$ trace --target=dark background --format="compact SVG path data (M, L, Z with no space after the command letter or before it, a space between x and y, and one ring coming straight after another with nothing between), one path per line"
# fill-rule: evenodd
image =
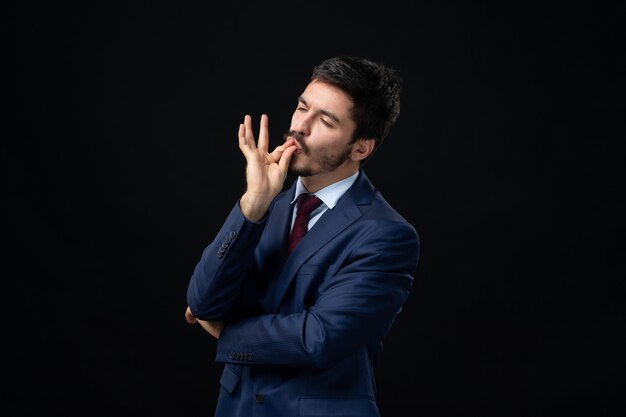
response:
M623 141L624 97L616 88L624 79L624 44L616 34L625 17L617 2L488 4L469 2L362 2L298 2L286 5L205 2L101 4L6 4L2 16L5 119L1 149L4 325L4 401L12 416L207 416L213 413L221 368L214 363L215 342L199 328L184 322L186 287L196 261L245 187L243 158L237 147L236 129L247 112L257 125L261 112L269 115L272 147L278 144L314 65L336 54L362 55L394 65L404 78L403 106L398 124L365 170L387 199L418 229L423 247L413 292L389 337L377 372L382 416L566 416L579 412L595 416L624 416L625 294L623 240L623 155L616 146Z

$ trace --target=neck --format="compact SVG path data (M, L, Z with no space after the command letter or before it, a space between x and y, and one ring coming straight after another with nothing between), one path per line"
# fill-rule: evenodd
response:
M342 167L331 172L304 177L299 178L309 193L314 193L330 185L349 177L354 174L359 170L359 165L355 166L347 167Z

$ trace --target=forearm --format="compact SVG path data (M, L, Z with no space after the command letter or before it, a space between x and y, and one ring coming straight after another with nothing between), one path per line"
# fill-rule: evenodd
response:
M411 278L405 275L396 277L395 283L385 288L369 286L366 279L359 281L354 276L337 277L338 285L331 289L306 311L289 314L269 314L243 319L229 323L222 331L218 342L216 361L228 363L241 363L241 358L255 358L248 365L255 366L277 365L295 367L311 366L320 367L328 367L342 360L364 346L378 343L385 334L406 299ZM390 282L394 283L394 277L388 276ZM350 286L349 281L355 282L356 286Z

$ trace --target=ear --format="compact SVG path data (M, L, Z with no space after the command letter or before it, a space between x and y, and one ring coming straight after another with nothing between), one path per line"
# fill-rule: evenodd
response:
M352 147L351 158L356 161L361 161L368 157L373 151L375 142L375 139L371 138L362 138L357 140L356 140Z

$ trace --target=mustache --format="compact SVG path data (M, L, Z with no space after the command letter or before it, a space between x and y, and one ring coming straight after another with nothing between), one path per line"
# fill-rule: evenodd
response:
M283 135L284 141L285 141L290 137L294 138L297 142L302 150L304 154L309 154L309 149L307 145L304 141L304 134L301 133L296 131L291 130Z
M283 138L285 142L289 137L291 137L295 139L300 143L302 143L304 136L302 133L295 131L291 130L286 133L283 134Z

